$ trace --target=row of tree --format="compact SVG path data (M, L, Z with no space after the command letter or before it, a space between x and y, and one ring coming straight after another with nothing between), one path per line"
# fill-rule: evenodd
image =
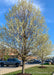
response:
M12 9L9 9L9 14L8 12L5 16L6 22L6 24L1 27L0 30L0 38L1 42L4 42L2 43L10 47L17 49L21 58L22 58L23 64L22 69L22 73L25 73L24 67L25 61L27 57L29 52L30 52L35 55L39 56L42 60L42 64L43 62L43 61L46 57L46 56L50 54L52 50L52 44L50 40L49 39L47 26L45 22L44 18L41 14L40 10L39 9L35 9L37 8L33 5L34 4L30 2L32 1L27 2L26 0L18 0L18 4L13 6Z

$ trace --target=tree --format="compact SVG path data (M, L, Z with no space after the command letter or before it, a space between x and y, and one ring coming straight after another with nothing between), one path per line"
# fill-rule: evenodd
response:
M42 63L42 65L43 67L43 63L45 59L46 59L48 55L50 55L53 49L52 50L53 46L52 43L49 39L49 38L48 34L43 34L39 36L37 40L38 45L37 48L36 52L35 52L37 56L41 59Z
M19 0L17 5L15 5L11 8L13 9L9 9L9 14L8 12L5 16L6 20L6 24L4 25L3 26L0 30L0 35L1 39L0 39L4 44L9 46L18 50L19 54L22 59L23 63L22 70L23 75L25 73L24 66L26 58L28 55L28 53L32 51L33 50L34 50L37 39L35 38L46 30L46 27L44 19L42 15L41 14L40 10L39 9L35 9L37 8L29 1L28 3L26 0Z

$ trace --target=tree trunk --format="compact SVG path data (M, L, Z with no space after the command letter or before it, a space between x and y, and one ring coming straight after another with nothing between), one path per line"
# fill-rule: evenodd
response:
M43 66L43 59L42 61L42 68Z
M26 73L25 72L25 61L22 60L22 74Z

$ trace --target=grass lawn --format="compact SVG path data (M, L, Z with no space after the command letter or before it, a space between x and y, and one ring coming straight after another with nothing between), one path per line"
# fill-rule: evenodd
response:
M33 75L52 75L52 72L54 72L54 65L48 65L47 68L40 68L37 66L30 68L26 69L26 73L29 73ZM14 72L7 74L4 75L14 75L18 73L21 73L21 71L17 71L15 72Z

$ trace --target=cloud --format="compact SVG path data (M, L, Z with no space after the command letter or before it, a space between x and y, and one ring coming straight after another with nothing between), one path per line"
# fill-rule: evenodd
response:
M33 0L34 5L37 6L35 7L40 9L40 11L43 11L44 10L43 6L44 7L42 3L40 2L38 1L40 0L36 1L38 0ZM17 0L4 0L7 5L13 5L17 3L19 1ZM26 0L28 1L30 0ZM31 0L31 1L32 1L32 0Z
M44 4L43 4L38 0L33 0L33 2L37 9L39 8L41 12L42 11L43 13L44 9Z
M9 8L10 8L15 4L17 4L18 0L2 0L4 1L0 0L0 8L1 6L0 11L0 16L7 12ZM38 1L40 0L33 0L33 4L34 4L37 9L39 8L42 13L44 10L44 8L42 7L44 7L42 3L40 2ZM30 0L26 0L28 1ZM31 1L32 1L32 0L31 0Z
M36 6L37 10L39 7L40 11L43 11L44 10L40 4L35 4L34 2L34 6Z
M17 3L18 0L5 0L5 2L9 4L9 5Z

